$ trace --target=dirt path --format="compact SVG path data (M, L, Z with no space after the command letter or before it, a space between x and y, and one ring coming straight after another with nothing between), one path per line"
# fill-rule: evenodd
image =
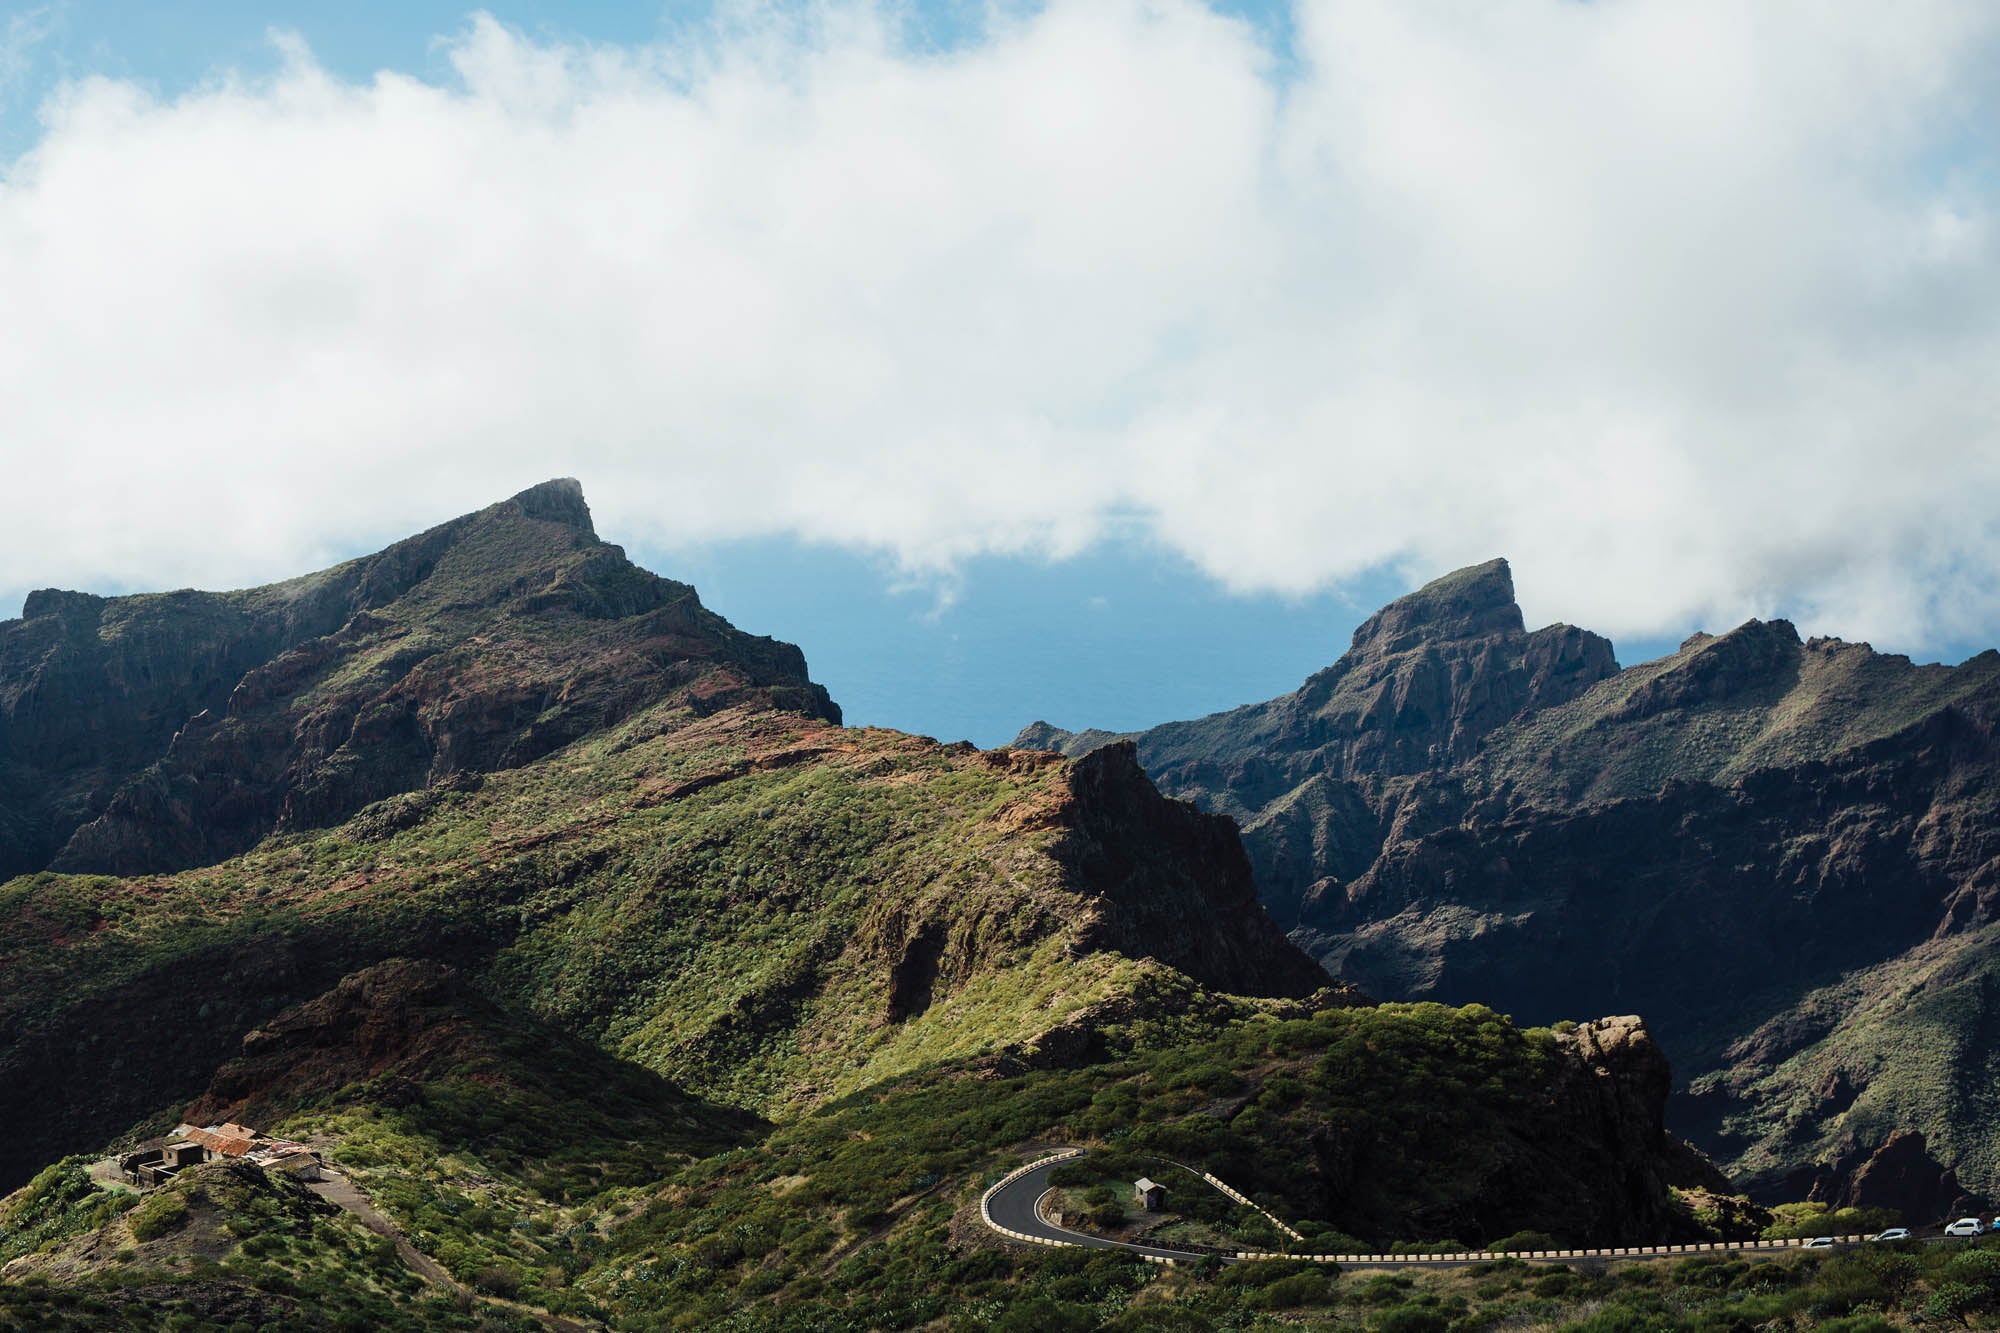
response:
M307 1184L308 1189L356 1216L370 1230L391 1240L404 1263L433 1286L469 1298L474 1296L470 1289L459 1283L431 1258L415 1248L399 1228L376 1208L365 1192L347 1178L328 1171L320 1181Z
M319 1181L306 1184L309 1190L354 1215L370 1230L392 1241L402 1261L431 1285L467 1301L478 1301L512 1310L535 1319L548 1328L567 1333L588 1333L589 1325L497 1297L483 1295L460 1283L432 1259L417 1249L397 1225L375 1207L365 1191L344 1175L327 1170Z

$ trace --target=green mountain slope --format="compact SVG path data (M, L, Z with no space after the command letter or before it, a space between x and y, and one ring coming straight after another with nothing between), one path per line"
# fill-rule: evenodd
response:
M479 1297L490 1320L524 1308L627 1327L818 1328L987 1327L1013 1320L1104 1318L1190 1289L1186 1281L1115 1255L1012 1254L976 1222L978 1194L1030 1143L1088 1143L1092 1170L1170 1175L1180 1208L1207 1189L1169 1159L1222 1173L1319 1247L1416 1241L1482 1244L1530 1229L1574 1240L1689 1240L1710 1236L1670 1189L1716 1183L1712 1170L1663 1132L1666 1062L1633 1019L1563 1031L1521 1030L1482 1007L1368 1006L1198 1019L1162 1043L1136 1036L1109 1060L1052 1068L1014 1054L945 1063L887 1080L775 1127L730 1115L480 996L462 978L431 964L395 960L367 969L249 1035L190 1114L254 1113L273 1129L318 1145L418 1249ZM143 1286L156 1309L176 1289L194 1309L275 1307L315 1328L289 1299L310 1291L328 1312L353 1311L395 1328L422 1316L421 1295L381 1245L357 1244L342 1219L280 1188L196 1208L178 1241L132 1255L129 1215L108 1220L73 1166L56 1169L0 1207L38 1220L5 1279L42 1274L79 1302ZM1203 1303L1254 1309L1266 1277L1219 1284ZM1244 1215L1245 1243L1283 1243L1262 1218ZM1340 1303L1323 1270L1306 1303ZM205 1177L168 1195L208 1191Z
M293 585L389 586L340 630L244 674L224 712L190 720L167 750L69 843L176 862L201 852L197 867L122 878L35 872L0 889L0 1105L24 1124L0 1146L0 1183L15 1183L54 1156L93 1145L200 1090L243 1032L355 971L395 956L458 968L484 993L709 1099L784 1114L933 1062L1007 1050L1083 1055L1110 1021L1175 1024L1237 996L1304 997L1331 984L1258 907L1247 862L1229 824L1158 795L1126 747L1075 762L842 727L794 648L741 634L699 606L692 590L637 570L589 533L580 493L555 482L364 561ZM255 836L255 849L218 860L219 848ZM63 1116L31 1113L54 1098Z

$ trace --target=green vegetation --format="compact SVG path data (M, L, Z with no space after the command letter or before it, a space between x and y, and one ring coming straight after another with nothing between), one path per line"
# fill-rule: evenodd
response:
M0 963L10 976L0 1015L37 1036L0 1052L0 1081L64 1089L104 1141L174 1094L126 1071L213 1070L243 1033L353 971L392 956L446 958L555 1027L722 1102L782 1115L903 1073L960 1058L1030 1050L1048 1031L1112 1003L1163 1033L1253 1007L1207 993L1169 966L1084 941L1117 929L1117 903L1081 880L1066 856L1069 767L1037 758L987 755L886 732L839 730L796 715L724 713L705 718L661 706L527 768L488 776L478 788L393 798L332 833L274 839L248 856L169 877L123 880L41 875L13 882L0 915ZM1185 875L1168 846L1149 847L1137 828L1132 858L1118 861L1136 885ZM1269 926L1241 912L1212 922L1223 935ZM16 1142L21 1173L53 1156Z
M1124 1148L1103 1148L1054 1170L1049 1181L1059 1192L1053 1206L1080 1217L1087 1228L1115 1235L1134 1221L1146 1220L1149 1243L1200 1249L1276 1249L1285 1241L1262 1215L1231 1200L1193 1172L1156 1154ZM1162 1212L1150 1215L1137 1208L1132 1184L1141 1176L1155 1179L1165 1190Z
M279 1327L361 1333L365 1330L532 1329L534 1321L507 1307L488 1307L478 1313L432 1292L404 1267L393 1246L294 1184L235 1163L215 1163L187 1170L124 1216L97 1221L73 1215L48 1225L90 1185L75 1163L64 1163L0 1205L10 1266L0 1289L0 1328L118 1328L221 1329ZM97 1191L97 1199L133 1201L132 1194ZM38 1217L43 1224L26 1233L13 1228Z
M1062 1250L1015 1255L991 1248L900 1256L884 1271L848 1259L830 1263L822 1277L794 1281L791 1301L711 1315L697 1308L616 1316L617 1330L707 1328L778 1333L794 1330L927 1327L953 1333L993 1330L1140 1333L1360 1329L1373 1333L1479 1333L1486 1329L1537 1328L1569 1333L1733 1333L1737 1330L1819 1328L1838 1333L1982 1327L2000 1312L2000 1251L1946 1247L1887 1247L1854 1253L1760 1259L1718 1254L1672 1262L1615 1264L1604 1272L1502 1259L1448 1270L1340 1272L1335 1266L1296 1261L1160 1269L1109 1251ZM506 1306L483 1304L468 1312L441 1300L348 1307L318 1278L286 1279L285 1253L273 1245L256 1264L213 1265L203 1286L170 1303L145 1279L69 1289L35 1285L0 1287L0 1318L15 1327L227 1329L232 1319L208 1314L227 1296L308 1329L531 1328ZM834 1288L849 1279L901 1281L913 1294L903 1305L875 1304L875 1323L859 1322Z
M0 1202L0 1267L15 1258L107 1225L115 1217L137 1202L136 1196L127 1191L99 1189L87 1176L85 1158L67 1158L42 1170L26 1186Z
M189 1214L185 1200L178 1192L166 1191L150 1196L134 1210L130 1220L131 1232L134 1239L141 1242L153 1241L181 1228L186 1224Z
M616 1329L1227 1329L1361 1325L1377 1333L1472 1333L1491 1326L1752 1328L1818 1318L1983 1320L1991 1288L1979 1267L1882 1269L1875 1256L1599 1275L1487 1262L1459 1272L1343 1274L1295 1255L1696 1238L1703 1223L1664 1184L1694 1172L1654 1129L1665 1064L1627 1028L1523 1029L1489 1008L1242 998L1233 989L1304 996L1318 980L1252 907L1233 836L1153 794L1126 758L1080 762L946 745L777 710L791 651L729 638L684 589L648 580L566 527L522 565L521 534L475 522L390 560L394 603L250 671L240 699L202 725L235 783L231 744L271 759L312 728L392 738L322 753L276 814L240 803L255 850L190 871L125 879L37 874L0 887L0 1090L86 1109L6 1144L0 1170L20 1182L55 1151L171 1122L189 1105L320 1143L425 1260L295 1184L224 1163L189 1170L135 1207L66 1158L0 1205L0 1326L530 1327L538 1316L601 1321ZM1055 1143L1091 1149L1059 1182L1099 1227L1127 1226L1133 1176L1166 1182L1180 1240L1295 1252L1271 1263L1162 1270L1116 1252L1008 1252L975 1220L979 1193L1013 1165ZM432 768L395 766L418 707L453 779L417 790ZM1305 1236L1300 1243L1167 1161L1218 1174ZM296 590L317 597L375 575L357 564ZM1314 818L1356 813L1327 793ZM214 794L180 772L172 790Z
M1225 1199L1176 1169L1146 1169L1162 1155L1215 1171L1300 1226L1311 1250L1364 1246L1341 1231L1360 1230L1385 1247L1411 1219L1497 1208L1528 1216L1564 1213L1613 1192L1535 1146L1555 1139L1547 1088L1564 1057L1552 1034L1518 1031L1487 1010L1421 1005L1328 1011L1306 1020L1246 1019L1168 1048L1141 1045L1105 1065L1001 1073L981 1064L946 1066L895 1079L776 1127L763 1139L664 1171L656 1184L635 1190L610 1173L551 1192L530 1186L531 1161L510 1156L504 1145L536 1124L499 1097L482 1132L427 1111L428 1086L399 1111L305 1112L285 1129L343 1135L339 1159L445 1266L478 1286L496 1277L524 1301L555 1311L617 1313L628 1327L899 1328L938 1318L1011 1318L1025 1310L1086 1305L1108 1318L1157 1276L1115 1254L1013 1260L962 1230L981 1190L1016 1159L995 1151L1026 1142L1073 1141L1100 1145L1060 1178L1083 1192L1142 1173L1188 1181L1181 1197ZM1316 1299L1327 1275L1317 1267L1287 1287L1232 1296L1254 1310ZM1339 1138L1352 1148L1337 1179L1316 1166L1315 1147ZM1539 1183L1540 1194L1488 1199L1493 1172ZM1275 1248L1282 1238L1241 1209L1217 1218ZM616 1144L581 1141L575 1151L616 1159ZM1436 1126L1435 1141L1409 1132L1412 1119ZM1337 1185L1339 1208L1323 1211Z
M1762 1232L1762 1239L1807 1239L1820 1236L1870 1235L1902 1224L1903 1218L1893 1210L1881 1208L1843 1208L1831 1211L1818 1203L1779 1204L1772 1210L1777 1220Z
M1296 1020L1253 1014L1160 1044L1133 1038L1112 1060L1044 1070L979 1057L896 1077L775 1127L709 1117L651 1075L623 1085L600 1070L602 1055L394 965L368 974L340 993L366 1011L315 1002L322 1029L290 1017L223 1081L266 1077L265 1108L296 1103L271 1129L336 1143L331 1160L364 1187L416 1246L477 1293L560 1314L609 1320L616 1328L859 1329L919 1327L1181 1327L1221 1317L1225 1328L1362 1301L1373 1320L1377 1300L1318 1264L1281 1263L1200 1275L1163 1273L1117 1253L1008 1255L973 1221L980 1192L1039 1142L1093 1145L1060 1179L1118 1215L1135 1174L1164 1180L1187 1229L1277 1250L1285 1238L1163 1157L1215 1172L1306 1233L1302 1252L1460 1247L1591 1214L1616 1216L1627 1186L1570 1157L1558 1088L1578 1065L1553 1032L1519 1030L1487 1009L1417 1005L1331 1010ZM246 1193L238 1177L205 1168L149 1198L140 1213L183 1220L149 1243L198 1253L211 1236L226 1270L265 1295L310 1287L338 1309L383 1302L387 1328L426 1298L384 1242L301 1206L295 1192ZM318 1036L384 1010L401 1013L407 1052L370 1077L324 1091L328 1066ZM1390 1307L1401 1321L1460 1317L1405 1291Z

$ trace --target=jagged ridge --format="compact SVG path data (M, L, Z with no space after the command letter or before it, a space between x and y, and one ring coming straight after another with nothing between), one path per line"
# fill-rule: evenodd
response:
M1264 901L1333 972L1383 997L1488 1002L1535 1021L1614 1007L1645 1011L1688 1075L1677 1115L1733 1168L1774 1185L1817 1159L1859 1162L1896 1132L1914 1129L1973 1186L1995 1190L1995 1135L1975 1108L1991 1093L1985 937L2000 914L2000 653L1986 652L1958 667L1924 666L1832 638L1803 641L1787 621L1752 621L1724 635L1694 635L1671 657L1615 671L1608 643L1577 630L1544 631L1548 657L1497 658L1496 647L1518 643L1504 564L1452 574L1367 621L1349 654L1291 697L1138 734L1138 755L1165 790L1239 816ZM1036 728L1021 738L1080 749L1100 738Z
M236 593L185 592L113 598L47 591L30 595L23 619L0 624L0 878L40 867L131 874L205 864L245 850L270 832L332 826L374 800L457 777L521 765L663 699L706 711L741 703L791 709L837 722L839 713L793 646L741 633L701 606L693 588L640 570L596 536L580 485L567 479L549 482L360 559L289 582Z

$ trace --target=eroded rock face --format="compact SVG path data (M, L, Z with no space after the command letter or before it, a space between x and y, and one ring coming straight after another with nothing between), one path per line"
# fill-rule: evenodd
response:
M1561 1245L1681 1243L1704 1238L1698 1222L1674 1200L1674 1189L1726 1193L1728 1183L1701 1154L1667 1132L1662 1111L1672 1075L1665 1057L1640 1020L1626 1015L1585 1024L1555 1040L1552 1060L1538 1066L1541 1081L1534 1093L1510 1105L1498 1102L1481 1105L1482 1126L1504 1123L1506 1132L1475 1159L1454 1154L1452 1145L1438 1144L1429 1155L1437 1193L1427 1198L1397 1200L1411 1211L1414 1234L1488 1242L1524 1229L1549 1231ZM1338 1217L1370 1173L1369 1148L1335 1124L1317 1138L1312 1160L1299 1168L1315 1177L1328 1215Z
M1611 643L1600 636L1562 624L1526 632L1506 560L1497 560L1449 575L1382 609L1356 630L1348 653L1288 696L1190 722L1167 724L1133 736L1140 761L1165 792L1239 819L1266 906L1288 927L1312 885L1369 864L1387 832L1392 798L1415 775L1442 770L1474 753L1488 734L1521 714L1567 701L1618 670ZM1035 722L1014 743L1080 755L1119 738L1100 731L1070 733Z
M965 755L986 764L1028 772L1055 769L1056 786L1049 798L1000 816L1025 831L1052 834L1047 851L1071 900L1075 953L1106 951L1163 963L1208 989L1228 994L1295 999L1315 998L1319 1008L1369 1001L1352 988L1339 986L1285 935L1258 904L1247 860L1231 822L1161 795L1138 765L1130 742L1114 744L1067 765L1045 752L999 750ZM921 1015L991 967L1000 940L1032 929L1021 920L999 921L975 900L927 902L923 910L881 910L872 917L858 943L879 954L886 975L884 1021L897 1024ZM1116 1021L1106 1013L1049 1034L1037 1047L1044 1061L1083 1042L1102 1022Z
M1640 1016L1626 1015L1585 1023L1560 1038L1572 1061L1565 1066L1567 1078L1558 1098L1575 1142L1608 1150L1614 1169L1625 1182L1625 1196L1642 1216L1632 1221L1665 1226L1663 1210L1669 1187L1693 1188L1728 1194L1731 1184L1704 1156L1686 1147L1666 1129L1665 1110L1673 1080L1670 1063Z
M1289 941L1259 905L1248 860L1230 820L1201 813L1193 804L1163 797L1139 766L1132 742L1118 742L1083 757L1068 772L1073 807L1054 854L1103 905L1097 928L1086 936L1088 944L1138 957L1153 956L1209 988L1230 993L1302 998L1330 985L1326 971Z
M243 1036L237 1058L222 1066L206 1091L184 1113L192 1124L208 1124L225 1120L262 1125L277 1111L391 1070L414 1075L444 1069L465 1058L477 1039L464 1010L474 1004L458 971L437 961L399 958L384 961L344 977L322 996L286 1011Z
M839 713L793 646L741 633L701 606L693 588L641 571L595 535L580 486L566 479L545 484L364 558L300 580L234 594L178 593L113 599L47 591L29 597L22 620L0 624L0 877L40 868L134 874L210 863L246 849L272 832L329 826L380 799L465 774L517 767L666 699L703 713L743 705L786 709L837 722Z
M1897 1212L1912 1226L1932 1225L1970 1214L1979 1216L1990 1211L1989 1200L1962 1187L1955 1172L1934 1161L1923 1133L1897 1130L1870 1150L1857 1139L1847 1139L1830 1160L1803 1171L1788 1182L1792 1189L1833 1209L1849 1207L1886 1208Z

